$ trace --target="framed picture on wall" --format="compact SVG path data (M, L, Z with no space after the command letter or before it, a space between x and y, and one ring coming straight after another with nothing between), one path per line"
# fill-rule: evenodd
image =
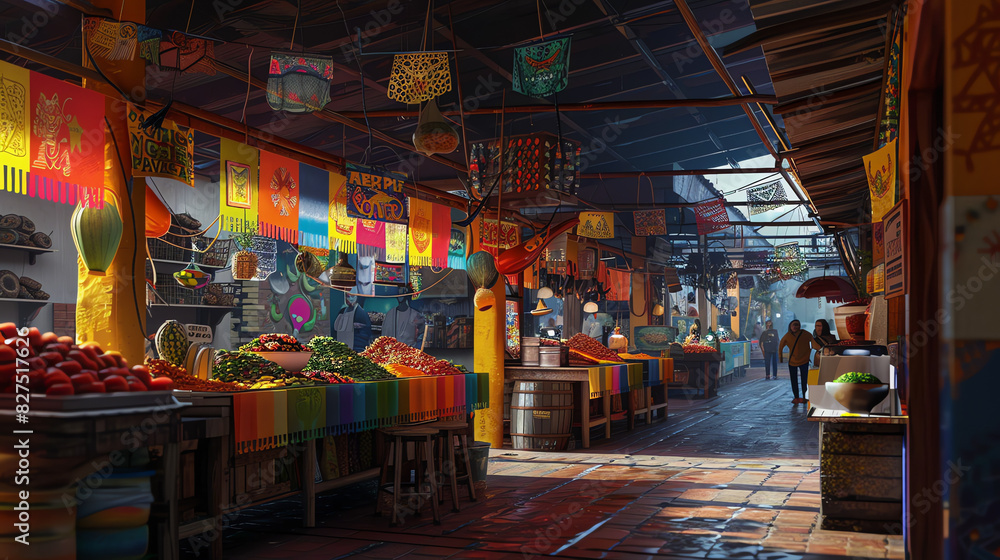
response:
M252 208L253 198L250 167L246 164L234 161L227 161L226 188L226 204L231 207L238 208Z

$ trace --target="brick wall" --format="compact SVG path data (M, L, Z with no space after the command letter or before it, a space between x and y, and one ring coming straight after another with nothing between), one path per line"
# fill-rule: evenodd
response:
M53 303L53 332L60 336L67 336L76 337L75 324L75 312L76 304Z

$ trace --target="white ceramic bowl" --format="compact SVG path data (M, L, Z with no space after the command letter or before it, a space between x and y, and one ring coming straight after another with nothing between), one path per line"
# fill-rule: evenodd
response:
M301 372L305 367L312 354L312 351L286 352L264 351L258 351L253 353L267 360L274 362L289 372Z

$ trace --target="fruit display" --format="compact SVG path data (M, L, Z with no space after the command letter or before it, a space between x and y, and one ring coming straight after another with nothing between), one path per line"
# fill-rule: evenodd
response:
M188 373L185 368L172 364L166 360L146 358L145 367L154 380L166 378L172 380L176 389L204 392L229 392L240 391L246 388L243 384L220 382L222 381L200 379Z
M294 337L288 334L274 333L261 335L255 338L248 343L239 347L240 352L300 352L309 350Z
M563 343L558 340L545 338L541 338L539 342L539 346L550 346L554 347L559 346Z
M308 346L313 352L304 370L309 371L329 372L358 381L372 381L395 378L392 374L363 354L358 354L342 343L331 337L317 336L310 341Z
M348 377L338 375L338 374L330 372L318 371L306 371L301 373L302 376L324 381L329 384L347 384L354 383L356 382Z
M857 372L849 372L840 376L832 382L837 383L873 384L883 384L883 382L876 377L869 373Z
M715 353L719 351L713 346L706 345L700 344L686 344L683 346L685 354L692 353L696 354L709 353Z
M426 375L434 376L441 375L453 375L463 373L456 366L445 360L438 359L415 348L399 342L395 338L382 336L378 338L360 354L381 365L400 364L422 371Z
M130 368L120 353L112 351L105 352L95 343L76 344L73 338L50 333L41 333L38 328L18 329L14 323L0 324L0 335L2 339L0 346L0 390L7 393L24 393L25 389L32 393L43 393L50 396L92 393L106 393L173 389L173 383L168 379L160 381L152 379L145 366L137 365Z
M154 340L156 348L160 358L166 360L172 364L180 366L184 364L190 345L184 326L174 320L168 320L163 323L156 332Z
M615 352L603 345L595 339L582 333L577 333L570 338L566 343L568 345L571 358L589 363L598 364L604 364L621 363L622 358Z

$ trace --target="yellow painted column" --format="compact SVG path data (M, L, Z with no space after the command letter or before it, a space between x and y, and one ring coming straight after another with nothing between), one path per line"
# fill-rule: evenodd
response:
M492 448L501 448L503 444L504 352L506 334L505 311L506 307L504 282L501 278L493 288L496 299L495 305L490 309L483 311L476 310L474 317L474 372L489 372L489 407L476 412L475 425L475 434L476 440L490 443Z
M120 246L106 276L91 276L78 258L78 289L76 319L78 341L96 341L106 350L117 350L131 363L141 363L144 355L145 328L145 183L143 178L134 179L132 187L133 197L128 194L128 180L131 176L131 162L127 121L127 105L114 90L104 84L84 80L84 87L107 94L105 112L110 128L105 134L104 158L105 162L105 187L110 190L117 205L124 224ZM97 58L101 70L135 100L145 100L145 60L136 55L133 60L111 62ZM92 0L94 6L111 10L121 20L143 23L145 19L145 0ZM89 64L84 50L84 65Z

